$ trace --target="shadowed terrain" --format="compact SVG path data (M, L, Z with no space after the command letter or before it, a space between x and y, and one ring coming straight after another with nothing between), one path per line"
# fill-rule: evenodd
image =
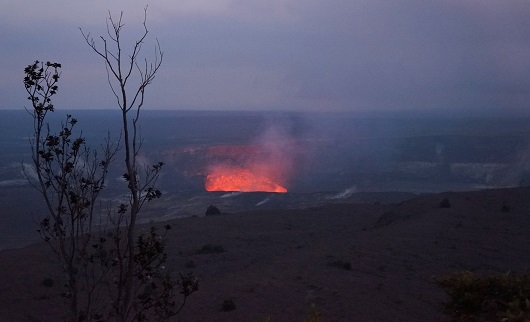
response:
M168 243L169 262L167 266L174 271L193 271L201 280L199 292L192 295L180 316L180 321L259 321L270 317L272 321L303 321L313 302L325 321L449 321L442 304L449 299L436 283L436 278L457 271L468 270L479 273L502 272L526 272L530 264L528 248L530 241L530 188L516 188L426 195L398 203L336 203L304 209L275 209L244 211L222 215L172 220ZM60 319L62 282L47 248L40 243L17 250L0 251L0 321L55 321ZM226 312L221 309L225 300L233 300L236 309ZM46 285L45 279L53 279L53 286ZM440 207L444 198L450 203ZM205 247L216 251L199 251Z

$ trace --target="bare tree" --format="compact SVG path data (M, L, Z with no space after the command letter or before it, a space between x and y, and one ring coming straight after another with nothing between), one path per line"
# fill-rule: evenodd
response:
M141 168L137 162L142 143L139 133L139 123L140 113L144 103L146 88L152 83L164 57L157 39L154 51L154 59L150 62L146 59L141 60L139 56L143 45L148 35L146 6L144 10L143 32L134 43L130 52L126 54L122 47L121 37L123 25L122 20L124 12L121 12L118 20L114 19L110 13L107 19L107 37L100 36L100 47L89 34L80 29L85 40L92 50L103 59L106 68L108 82L121 112L126 171L123 176L128 185L129 195L129 203L120 205L118 224L126 224L125 235L125 240L115 244L121 254L118 258L118 288L113 305L116 314L123 321L130 319L131 315L137 318L142 318L142 312L138 312L135 301L140 291L138 280L143 284L147 283L146 278L152 278L149 266L156 262L158 267L162 266L158 258L147 258L144 253L135 248L135 229L138 215L143 206L147 202L160 197L162 192L154 187L163 164L162 162ZM180 292L185 298L197 289L197 279L191 275L181 275L177 283L181 288ZM147 245L157 248L156 234L152 229L148 242L141 235L138 241L136 247L140 248ZM165 315L172 315L177 314L181 307L176 310L165 302ZM160 308L160 298L149 304ZM143 276L145 269L147 275Z
M25 69L24 84L32 105L32 110L28 110L34 121L34 138L31 145L34 167L37 179L29 182L44 196L49 214L42 219L39 230L43 238L57 254L66 276L64 297L68 306L68 321L144 321L154 316L158 320L165 320L181 311L188 296L198 289L198 279L191 274L179 274L178 278L173 278L164 265L167 259L165 235L171 227L166 225L162 234L153 226L138 234L136 226L138 216L145 203L161 197L161 193L155 186L164 163L160 162L147 166L142 166L137 162L142 143L139 133L139 120L147 86L151 84L162 63L163 54L157 40L153 62L138 57L148 33L146 22L147 12L145 8L142 33L127 55L122 49L121 37L123 12L116 22L110 13L107 19L107 38L101 37L101 49L97 45L92 37L80 30L88 45L105 61L108 82L120 108L122 123L122 135L115 146L108 137L101 157L87 146L82 136L73 139L72 131L78 120L68 114L58 134L54 134L46 121L47 113L55 111L51 99L57 92L61 65L57 63L41 63L37 61ZM105 207L95 207L97 198L104 187L109 165L120 149L123 150L125 171L123 175L127 185L129 199L126 203ZM103 223L97 230L94 223L96 219ZM179 304L176 299L179 293L182 299Z

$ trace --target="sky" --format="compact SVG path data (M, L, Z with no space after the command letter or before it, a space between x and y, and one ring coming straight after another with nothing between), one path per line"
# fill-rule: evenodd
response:
M162 67L147 92L145 108L153 109L196 110L382 111L441 111L452 114L489 111L530 114L530 53L530 1L494 0L193 0L112 1L48 0L0 0L0 109L18 109L28 105L22 81L24 67L36 60L52 61L62 63L62 76L55 106L71 109L114 108L115 100L108 86L104 63L85 43L79 28L95 37L106 34L106 22L109 12L116 18L123 11L123 45L127 50L140 33L144 7L148 4L147 17L149 36L142 48L143 57L152 59L157 38L165 55Z

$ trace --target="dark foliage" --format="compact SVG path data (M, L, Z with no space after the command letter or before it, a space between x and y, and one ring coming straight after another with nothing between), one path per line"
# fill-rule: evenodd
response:
M484 320L513 322L518 321L527 321L530 317L530 279L527 275L497 274L486 276L479 276L471 272L462 272L454 273L438 280L439 285L446 291L450 298L446 306L447 311L454 317L459 320L466 319L472 321Z
M116 22L110 14L107 20L108 39L101 36L102 45L100 50L88 33L82 35L88 44L106 63L109 85L117 100L123 121L122 133L115 147L108 136L101 155L91 150L82 136L74 137L74 128L78 121L68 114L57 132L53 132L46 118L47 113L55 111L51 98L57 93L61 64L37 61L25 68L24 85L33 109L26 109L32 117L34 130L31 145L34 168L37 179L26 173L29 182L41 193L46 203L47 215L40 220L39 233L56 254L66 276L63 295L67 306L64 319L68 321L145 321L149 319L166 320L180 312L189 296L198 289L198 279L190 273L172 276L165 267L167 258L165 237L170 226L164 226L164 232L160 234L157 228L151 227L138 235L137 216L145 203L161 197L162 193L155 186L164 162L141 167L137 159L142 143L138 128L141 108L143 104L146 87L153 81L162 61L163 54L157 41L154 62L137 58L148 32L145 13L142 33L134 43L130 54L123 54L120 35L123 27L122 14ZM124 176L128 188L127 202L118 205L96 202L100 193L104 188L109 166L115 154L124 147ZM128 81L135 70L139 84L135 85ZM42 286L53 287L53 279L45 279Z
M50 288L54 286L55 282L56 281L52 278L46 278L42 281L41 285L45 287Z
M225 299L222 304L221 310L224 312L232 311L236 309L236 306L234 301L232 300L234 299Z
M196 254L206 254L221 253L225 251L223 247L224 246L213 244L204 244L200 249L196 251Z
M337 259L339 260L335 260L328 263L328 265L333 267L340 268L342 269L351 271L352 270L352 266L350 261L346 261L342 259Z

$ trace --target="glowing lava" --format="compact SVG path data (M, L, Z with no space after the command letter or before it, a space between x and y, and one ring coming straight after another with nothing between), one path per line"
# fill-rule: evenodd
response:
M218 166L210 170L210 174L206 177L205 188L208 191L229 191L252 192L268 192L285 193L288 191L283 187L275 182L268 176L245 168L239 167Z

